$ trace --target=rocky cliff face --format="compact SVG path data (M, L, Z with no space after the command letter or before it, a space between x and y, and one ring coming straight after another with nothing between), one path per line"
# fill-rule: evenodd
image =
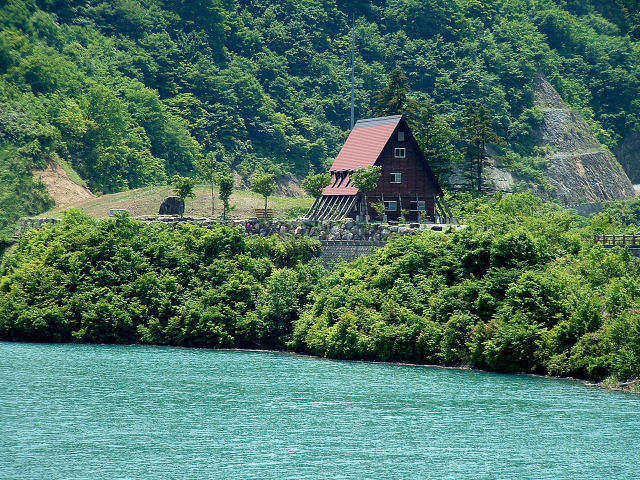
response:
M582 115L569 109L552 85L542 75L538 75L534 99L536 105L543 111L544 116L539 129L534 135L535 144L543 148L546 153L547 166L544 176L554 189L552 196L568 204L595 202L630 198L634 196L633 186L629 178L612 153L597 140ZM519 179L517 174L499 166L495 153L488 148L489 164L485 169L483 188L487 191L498 191L511 192ZM640 151L636 149L640 144L640 133L633 144L629 143L627 156L634 159L639 166L638 171L640 177ZM450 177L450 184L455 187L469 187L468 183L461 171L457 171ZM540 190L540 195L546 198L547 194Z
M544 118L535 138L537 144L549 152L546 156L548 162L545 177L555 189L554 196L569 204L603 201L631 198L634 194L632 183L612 153L600 144L581 115L570 110L555 90L543 76L539 75L537 79L537 87L535 93L535 103L544 111Z
M619 162L633 183L638 185L640 182L640 131L635 131L625 137L620 145L615 148L614 153Z

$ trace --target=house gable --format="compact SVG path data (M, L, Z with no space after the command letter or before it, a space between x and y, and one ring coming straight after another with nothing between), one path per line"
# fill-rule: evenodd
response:
M437 180L405 119L403 117L387 140L386 144L375 163L382 168L381 177L376 188L369 194L375 196L382 195L389 196L393 195L412 196L443 196L442 191ZM405 149L399 152L395 149ZM396 174L392 180L392 174Z
M399 216L401 210L412 210L416 219L425 214L428 218L433 218L437 215L450 216L443 198L443 193L438 182L402 114L385 117L359 120L354 127L331 167L332 181L323 191L322 197L314 203L309 212L309 218L320 219L338 219L348 215L355 216L358 210L362 213L363 209L362 196L351 180L351 174L361 168L378 165L382 168L381 177L376 188L367 194L367 203L386 202L397 208L390 209L390 219Z

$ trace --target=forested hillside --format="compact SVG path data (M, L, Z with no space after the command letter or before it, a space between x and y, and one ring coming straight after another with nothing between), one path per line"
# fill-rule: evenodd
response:
M284 1L179 0L0 0L0 231L19 215L38 213L52 204L44 188L32 179L30 170L58 157L69 162L95 192L111 192L164 181L175 173L193 175L195 162L211 152L245 176L260 168L283 177L325 168L346 137L349 125L351 19L355 19L356 117L374 114L376 93L387 85L388 75L397 65L406 72L415 117L420 118L419 140L443 165L463 157L455 148L466 106L478 102L490 110L495 131L506 140L504 147L508 165L535 176L539 154L530 142L530 133L542 116L533 104L533 88L537 71L542 72L570 105L583 113L600 141L613 148L640 124L639 78L640 74L640 19L637 0L492 0Z

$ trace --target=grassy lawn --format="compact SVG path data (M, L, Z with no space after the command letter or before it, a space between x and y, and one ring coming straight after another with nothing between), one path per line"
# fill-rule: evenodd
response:
M78 208L94 218L106 218L110 209L127 209L131 216L157 215L161 203L164 198L174 194L171 186L153 186L86 199L63 207L55 207L39 216L44 217L54 217L71 208ZM295 217L303 215L313 202L311 197L278 197L269 197L269 208L273 209L275 217L285 218L292 215ZM231 216L242 218L253 216L255 208L264 208L264 198L247 190L238 190L233 193L230 200L232 208ZM186 200L186 210L185 215L200 217L211 216L211 199L210 186L200 185L195 188L196 198ZM222 205L216 189L215 194L216 215L220 215Z

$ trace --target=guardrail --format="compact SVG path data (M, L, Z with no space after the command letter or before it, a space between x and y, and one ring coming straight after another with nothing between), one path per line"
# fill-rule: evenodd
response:
M632 247L634 246L640 248L640 235L632 234L610 235L604 235L594 234L593 239L594 244L600 243L605 246L628 246Z

